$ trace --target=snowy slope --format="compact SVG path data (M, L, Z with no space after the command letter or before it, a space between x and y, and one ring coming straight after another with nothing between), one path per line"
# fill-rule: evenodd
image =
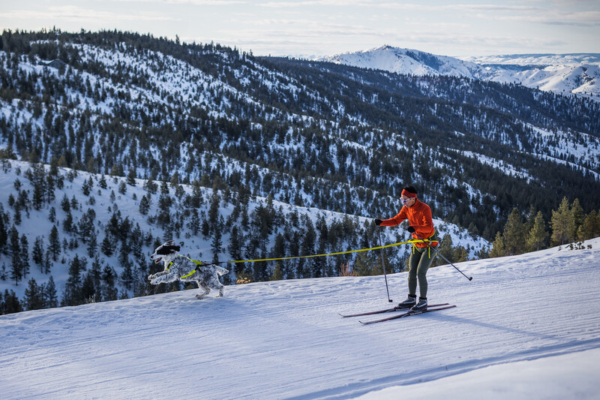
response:
M383 277L331 278L279 281L227 287L224 298L195 299L193 290L127 300L0 316L0 327L4 338L0 343L0 383L3 399L50 398L234 398L238 399L313 398L350 398L394 386L431 381L495 365L513 363L600 348L600 274L599 239L593 239L590 249L572 251L555 248L519 256L467 262L457 265L475 279L470 282L448 266L430 270L430 301L456 303L455 309L364 327L353 318L343 319L337 313L357 312L387 307ZM389 276L392 297L397 301L405 296L406 274ZM599 370L598 357L588 360L591 370ZM587 389L597 393L600 385L597 380ZM576 370L566 363L562 370L567 375ZM488 376L488 389L498 382ZM567 398L576 394L567 390ZM551 374L544 382L551 383Z
M410 74L418 76L435 75L458 76L504 83L519 83L525 86L555 93L583 95L600 102L600 55L591 53L558 55L554 54L540 54L506 55L478 57L452 57L436 55L411 49L398 48L390 46L383 46L378 48L351 53L346 53L323 58L321 60L363 68L377 69L404 74Z
M416 398L423 400L443 399L448 400L478 400L484 398L488 400L521 399L526 400L530 399L561 400L566 398L597 399L597 370L600 363L600 348L557 356L493 366L440 379L436 381L404 386L399 386L372 392L360 397L360 400L394 400L402 398Z

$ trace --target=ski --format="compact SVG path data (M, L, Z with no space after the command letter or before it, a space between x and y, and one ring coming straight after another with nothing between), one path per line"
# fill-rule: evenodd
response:
M448 305L450 306L446 306L438 308L433 309L429 309L425 311L416 313L411 311L398 315L394 315L394 316L378 320L364 322L360 321L359 322L364 325L388 321L401 318L406 317L423 314L431 312L443 310L453 308L457 306L455 305ZM430 306L428 307L432 307L434 306Z
M407 308L399 308L395 307L393 308L386 309L375 311L362 313L350 315L346 315L338 314L342 317L345 318L361 316L378 314L397 311L410 310ZM443 304L438 304L430 305L429 307L447 306L450 303L441 303Z

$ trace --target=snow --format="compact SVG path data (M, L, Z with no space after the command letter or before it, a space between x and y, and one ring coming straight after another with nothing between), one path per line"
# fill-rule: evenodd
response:
M434 75L452 76L486 80L503 83L519 83L528 87L567 95L572 94L586 97L600 102L600 55L591 53L573 54L537 54L460 57L441 56L411 49L383 46L378 48L324 57L319 60L363 68L367 68L417 76Z
M360 400L395 400L401 398L417 398L422 400L445 399L476 400L483 399L492 400L499 399L526 400L540 398L551 400L561 400L567 398L590 399L597 398L597 372L600 365L600 349L586 351L558 356L489 367L459 375L443 378L438 381L385 389L359 397Z
M0 383L3 399L48 398L234 398L238 399L319 398L352 398L371 393L371 398L458 398L472 388L471 396L501 393L507 398L596 398L600 382L588 377L599 369L600 327L600 263L600 237L585 243L585 250L551 249L519 256L472 261L456 265L474 279L470 282L447 265L429 271L429 302L451 302L457 308L363 327L355 318L342 319L337 313L359 312L388 307L383 277L349 277L275 281L226 287L225 297L196 300L192 290L119 301L28 312L0 316L0 329L4 334L0 346ZM406 274L388 275L392 299L401 301L406 293ZM377 393L386 388L393 392Z
M530 183L532 177L527 173L518 169L514 166L501 160L498 160L484 155L469 151L461 151L453 149L449 149L457 152L462 154L467 157L476 159L479 163L490 166L495 169L499 170L508 176L511 176L527 180L527 183Z

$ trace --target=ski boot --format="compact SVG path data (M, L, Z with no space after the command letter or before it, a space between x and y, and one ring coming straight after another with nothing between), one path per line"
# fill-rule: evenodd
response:
M400 303L394 308L399 309L409 309L414 306L415 306L416 302L416 295L411 295L409 294L407 298L407 299Z
M413 306L410 310L411 312L416 314L421 313L427 311L427 298L420 297L418 303Z

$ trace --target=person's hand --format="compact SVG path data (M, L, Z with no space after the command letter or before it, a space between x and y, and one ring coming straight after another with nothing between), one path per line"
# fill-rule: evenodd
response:
M380 219L375 219L375 224L378 226L380 226L383 221Z
M409 228L406 228L407 231L411 233L414 233L415 232L415 228L411 226L407 227Z

